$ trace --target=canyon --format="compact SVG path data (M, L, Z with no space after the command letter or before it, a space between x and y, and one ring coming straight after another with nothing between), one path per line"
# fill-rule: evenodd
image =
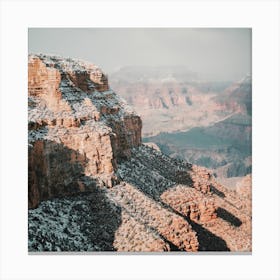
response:
M148 67L129 66L122 68L111 74L111 85L139 114L143 121L143 141L156 144L163 152L172 157L181 159L210 168L220 182L224 182L230 187L236 187L236 182L240 181L246 175L251 173L252 165L252 85L251 77L248 75L238 81L205 81L197 74L182 66Z
M239 183L236 189L227 188L217 181L211 171L204 167L165 154L154 144L144 144L142 138L142 125L145 130L140 116L109 85L107 76L96 65L79 60L39 54L28 57L28 248L29 252L74 252L111 251L124 252L217 251L252 252L251 209L251 176L247 176ZM166 100L159 105L156 100L153 106L171 106ZM223 106L237 106L239 111L244 109L236 103ZM179 104L182 100L174 98L172 102ZM204 101L213 102L209 95ZM210 121L202 118L201 123ZM185 99L188 104L194 100Z
M117 92L140 114L143 121L143 137L149 137L157 135L161 132L172 132L185 131L195 127L208 126L224 119L233 114L245 112L243 106L238 100L231 100L227 97L222 98L226 91L230 97L231 92L236 89L231 82L209 82L201 80L196 74L189 71L182 66L144 67L124 67L110 74L110 86Z

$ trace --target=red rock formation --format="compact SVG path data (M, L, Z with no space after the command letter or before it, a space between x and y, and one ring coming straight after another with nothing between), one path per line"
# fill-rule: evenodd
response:
M206 168L200 167L202 166L193 165L192 167L193 173L192 171L191 176L193 183L193 187L199 191L205 194L209 193L210 191L210 183L211 185L210 179L211 177L209 172Z
M203 223L211 220L217 218L216 212L217 208L215 205L214 199L210 195L206 196L201 193L193 188L191 188L181 185L177 185L179 186L174 187L165 192L161 195L161 199L168 205L169 205L178 212L183 215L188 217L192 220L196 222L201 222Z
M37 57L30 56L28 63L28 96L39 96L43 95L52 96L56 93L58 93L59 86L60 82L60 74L58 70L54 68L46 67L44 63Z
M146 226L146 227L155 229L158 233L177 247L178 249L188 251L198 251L198 243L196 233L193 231L191 226L181 217L166 209L158 204L153 200L149 198L130 184L125 183L115 187L111 191L111 198L123 208L140 222ZM145 244L145 239L141 241ZM118 244L119 241L115 240Z
M251 218L251 177L246 178L236 191L229 190L216 182L209 170L180 160L170 158L157 150L141 144L141 119L109 88L106 77L96 66L78 61L41 55L29 57L29 112L28 116L29 139L28 154L29 166L29 185L28 200L30 209L36 207L41 201L53 197L59 198L42 202L37 209L30 210L32 223L29 229L31 250L61 250L101 250L134 251L165 251L178 250L190 252L201 251L252 251ZM85 195L66 197L64 195L90 191ZM71 230L73 217L75 217L74 231ZM72 241L74 233L77 240ZM174 99L174 104L180 100Z
M197 235L199 246L198 250L207 251L245 251L249 252L252 250L251 207L251 197L250 192L251 186L249 178L244 183L241 188L242 196L237 192L226 188L217 182L211 174L211 172L205 168L185 163L185 162L169 158L157 151L143 145L134 151L131 159L120 166L118 172L121 174L122 180L126 181L135 186L149 197L153 198L155 202L159 202L159 215L164 215L167 220L167 215L163 210L167 210L180 217L184 217L187 224ZM136 195L131 195L129 202L129 213L137 213L145 221L154 211L149 207L147 202ZM118 188L119 192L117 202L120 207L124 207L122 202L131 192L131 186L129 191L128 188ZM175 240L173 236L166 235L166 239L175 244ZM180 170L180 177L174 176ZM116 192L115 186L109 191ZM170 227L166 227L167 230L171 230ZM179 240L183 241L179 236Z
M135 114L109 87L106 76L96 66L69 59L64 61L62 58L42 56L30 56L28 64L29 124L29 207L36 207L41 200L60 194L66 194L84 189L78 177L80 173L74 171L82 168L85 175L95 178L99 184L112 186L116 179L114 173L117 167L116 157L130 157L130 149L141 144L141 131L142 125L140 117Z

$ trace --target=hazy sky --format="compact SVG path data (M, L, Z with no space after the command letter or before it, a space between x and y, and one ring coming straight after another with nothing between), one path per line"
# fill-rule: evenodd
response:
M251 74L251 29L245 28L164 28L29 28L29 53L43 53L60 55L83 59L94 63L102 68L104 72L109 73L122 66L133 65L145 65L149 66L172 65L185 65L191 70L200 74L204 79L221 80L236 80L242 78L247 74Z

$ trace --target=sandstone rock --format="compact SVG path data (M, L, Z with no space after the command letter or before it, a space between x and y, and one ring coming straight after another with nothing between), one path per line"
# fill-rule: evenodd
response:
M194 168L189 164L169 158L163 154L145 146L140 146L131 150L131 158L118 161L118 174L122 181L118 183L118 177L111 188L104 188L96 186L91 177L78 179L77 192L84 191L91 191L84 196L76 196L45 201L33 210L29 210L30 216L30 250L40 251L77 250L96 251L113 250L129 252L174 251L183 250L189 252L198 251L224 251L229 250L238 252L252 250L251 219L251 210L248 197L239 196L237 192L229 190L216 182L210 174L204 174L209 177L210 192L206 194L194 188L191 181L186 181L186 184L179 184L170 179L175 179L176 170L180 169L190 176L195 176L195 170L202 172L199 168ZM67 211L67 209L74 209L74 216L67 214L66 222L62 233L61 222L65 220L64 213L62 218L58 213ZM65 152L66 158L74 163L79 154ZM99 174L104 186L111 177L104 174ZM35 158L38 162L38 169L43 170L46 161ZM39 151L44 150L39 141L35 149ZM77 243L72 244L73 236L78 239ZM32 196L36 198L36 188L32 188L35 192ZM169 162L168 169L162 168ZM64 172L68 171L65 164ZM87 205L94 207L89 210ZM77 197L80 202L76 205ZM51 144L47 150L51 150ZM92 201L88 204L87 199ZM39 184L44 184L43 180Z
M67 194L85 189L77 183L81 174L81 169L84 175L94 178L97 184L106 185L110 187L115 183L114 173L117 169L117 157L129 157L131 149L141 144L141 131L142 125L140 117L133 112L109 87L107 78L98 67L91 64L75 60L43 55L30 55L28 65L29 72L28 81L29 105L28 117L29 141L29 207L35 207L42 200L53 196Z
M197 189L199 191L205 194L209 193L210 191L210 175L209 171L205 168L195 165L193 165L192 168L193 172L191 176L191 178L193 182L193 187Z
M172 159L157 151L144 145L132 150L132 156L129 160L123 161L119 164L118 172L123 180L131 184L130 189L134 190L132 186L159 204L158 209L159 209L156 220L164 214L166 221L162 221L162 227L157 228L159 224L151 224L168 240L173 244L177 244L177 249L183 246L184 250L190 250L188 243L184 245L184 239L176 235L177 230L173 226L179 229L183 225L177 217L184 218L193 231L197 233L198 246L198 250L207 251L251 251L252 247L251 222L251 205L249 197L239 196L237 192L228 189L216 182L210 171L205 168L189 164L183 161ZM141 217L148 217L147 212L149 208L147 203L141 202L138 207L136 203L131 201L129 205L136 206L133 211L143 208L138 214ZM132 191L127 188L122 188L118 195L121 199L117 202L123 205L121 201ZM175 214L175 224L173 224L173 220L163 211L167 209ZM177 178L178 170L181 177ZM116 191L115 186L112 191ZM149 224L147 221L143 223Z
M122 211L122 224L118 229L115 235L114 246L117 251L134 252L159 252L170 251L170 245L164 241L159 235L159 234L153 231L138 221L126 212L126 211Z
M181 185L177 186L169 189L162 194L161 198L165 203L169 205L178 212L194 221L204 223L216 218L217 217L216 212L217 207L215 205L214 199L211 197L203 195L202 193L193 188L188 187Z
M195 252L199 250L206 251L252 251L251 210L251 181L248 177L236 191L232 191L215 181L209 170L178 159L173 159L150 147L141 144L141 119L108 86L107 78L100 69L91 64L70 59L41 55L29 57L28 137L28 158L29 162L28 179L29 186L28 199L29 209L29 251L124 251L128 252L175 251ZM174 106L181 101L173 96Z
M144 195L144 194L131 185L129 184L116 186L111 193L111 198L137 220L148 227L154 229L167 240L176 246L179 250L192 251L197 251L198 245L196 234L188 223L181 217L169 211Z

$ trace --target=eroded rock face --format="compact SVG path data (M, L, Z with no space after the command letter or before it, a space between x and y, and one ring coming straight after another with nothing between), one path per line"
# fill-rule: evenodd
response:
M29 162L29 207L36 207L41 200L57 195L61 195L85 190L81 178L81 169L84 175L96 179L96 184L111 186L117 181L114 173L117 167L117 157L125 158L130 157L130 149L141 144L141 131L142 125L140 117L133 112L122 99L117 96L109 87L106 75L95 65L76 60L40 55L30 55L28 65L28 94Z
M184 222L188 225L183 227L183 232L187 231L191 228L190 232L196 232L196 237L191 237L192 242L198 246L198 251L252 251L252 241L251 220L252 216L251 207L251 186L249 178L244 183L239 192L234 191L226 188L217 182L208 169L199 166L190 164L184 161L170 158L156 150L144 145L132 150L132 158L119 164L118 173L120 178L158 203L158 210L163 206L165 211L159 211L157 217L167 220L168 215L164 212L168 210L170 216L174 215L178 217L184 218ZM120 187L110 189L114 194L117 190L126 189L114 199L119 203L120 207L127 209L129 204L129 213L139 213L136 215L148 225L150 214L146 211L151 211L153 216L156 213L143 198L137 195L135 190L128 188L126 183L126 187ZM181 244L183 233L176 236L176 232L174 236L167 235L166 239L175 244ZM133 197L133 201L125 204L123 202L127 196ZM161 222L162 226L173 232L172 227L165 227L165 222ZM182 250L193 251L187 244ZM242 197L238 194L242 192ZM198 243L195 242L196 238Z
M90 179L82 181L89 192L84 195L51 199L41 203L38 208L29 210L29 251L109 251L144 252L185 251L190 252L197 251L252 251L250 193L240 196L237 192L227 189L215 181L206 169L170 158L151 148L143 145L132 149L130 158L119 162L117 174L121 182L111 188L99 187L94 183L90 184ZM210 187L209 191L205 193L203 188L196 189L194 180L199 174L204 176L203 183ZM178 171L186 176L177 177ZM245 189L251 189L248 184Z
M217 182L208 169L177 159L173 159L165 155L154 145L141 145L141 119L109 88L106 77L98 68L91 64L73 60L41 55L29 57L29 156L29 208L28 219L29 251L115 251L144 252L185 251L189 252L202 251L252 251L251 212L251 179L249 176L236 191L227 189Z
M169 205L178 212L196 222L207 222L212 220L216 218L217 216L216 212L217 208L213 198L208 196L204 196L201 192L193 188L187 187L183 185L179 185L165 192L161 195L161 199L168 205Z

